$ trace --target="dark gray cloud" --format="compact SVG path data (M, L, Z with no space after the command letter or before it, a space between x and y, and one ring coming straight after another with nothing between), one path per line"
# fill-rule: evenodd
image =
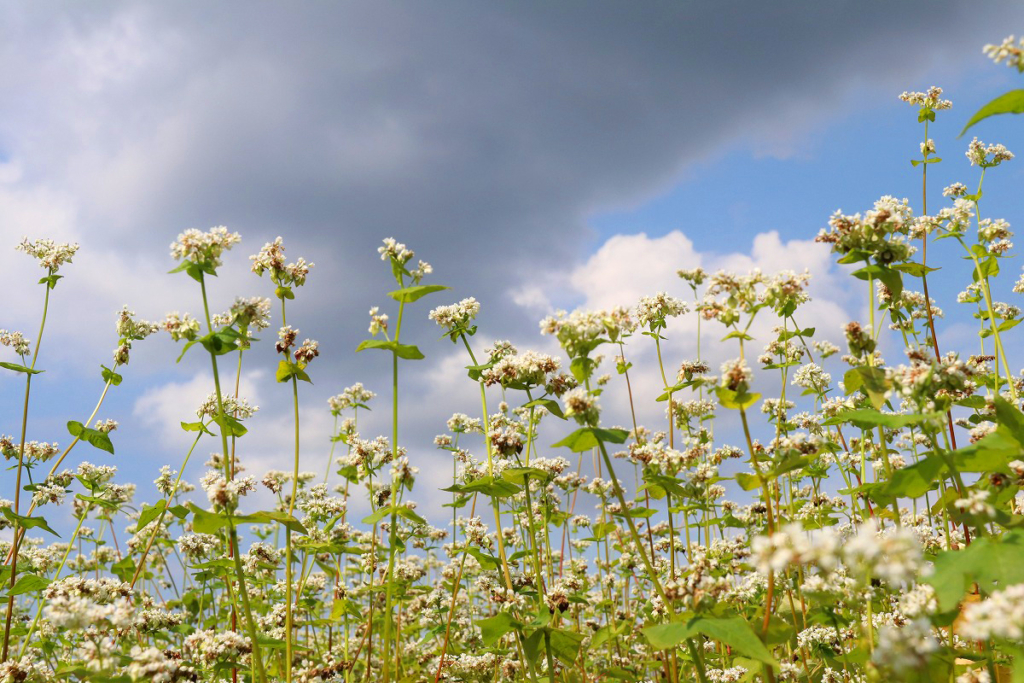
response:
M247 254L281 233L291 253L318 265L294 311L299 325L334 348L319 362L327 379L313 391L325 394L378 370L348 352L365 334L365 308L381 301L389 282L374 250L383 236L398 236L436 266L436 279L484 301L487 330L498 337L536 330L534 316L512 304L507 292L531 274L578 264L595 248L585 218L599 210L640 201L667 187L689 163L736 144L782 150L805 129L840 115L867 86L888 97L940 66L951 68L1024 18L1019 3L907 2L719 2L637 2L57 3L6 4L1 10L0 81L6 102L0 113L0 203L11 210L0 219L4 242L54 228L78 239L95 255L81 258L102 274L105 259L121 259L108 273L126 280L103 288L94 279L65 314L81 326L81 309L130 300L168 308L177 279L141 280L170 266L165 247L182 228L224 224L245 234ZM423 305L410 332L428 339ZM3 251L0 267L22 257ZM106 354L107 340L88 347Z

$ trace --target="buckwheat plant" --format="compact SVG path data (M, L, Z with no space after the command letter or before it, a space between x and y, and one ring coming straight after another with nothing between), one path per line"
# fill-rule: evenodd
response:
M936 87L901 95L925 126L911 165L922 173L921 202L886 195L857 213L834 212L817 237L856 280L868 313L835 329L813 321L811 273L793 271L707 272L694 263L677 264L684 300L667 290L623 307L554 313L539 322L550 346L531 348L525 333L513 343L486 334L486 307L469 295L423 314L440 328L439 357L450 340L480 398L448 416L419 401L419 418L437 420L432 457L400 428L398 366L426 355L401 335L408 305L447 287L425 283L434 269L392 238L378 250L396 282L391 306L370 308L369 338L357 347L391 354L391 428L388 436L359 433L376 393L352 380L324 405L333 421L326 469L302 467L311 449L299 388L321 350L285 314L313 264L286 261L281 237L251 257L252 271L273 283L273 297L240 297L224 312L212 316L205 286L241 238L224 228L184 231L171 247L178 269L200 284L202 313L172 312L157 324L139 319L127 306L116 313L114 355L99 368L103 388L87 419L69 421L67 447L28 429L30 388L52 376L36 367L51 294L78 247L40 240L19 245L45 269L43 320L35 337L0 329L1 368L26 376L21 428L0 429L0 452L9 464L10 499L0 500L5 618L0 682L89 681L356 683L381 681L580 683L613 681L850 683L887 680L995 683L1020 679L1024 667L1024 414L1017 338L1024 276L1005 277L1015 251L1009 220L981 215L982 184L988 171L1017 162L1004 145L972 140L956 164L978 184L955 183L929 198L928 169L938 158L951 103ZM161 331L182 345L178 361L201 345L213 371L210 393L196 406L183 406L181 427L192 437L179 462L153 467L154 502L107 461L77 457L84 441L99 459L112 455L119 422L100 412L141 341ZM250 350L261 343L274 346L276 380L291 388L295 454L285 468L251 472L255 405L240 393L242 369L261 362ZM411 497L420 467L448 467L452 484L429 494L445 508L437 528ZM963 283L955 302L935 297L933 258L957 255L945 276ZM943 316L975 317L978 340L956 350ZM1019 45L1011 38L986 53L1019 69ZM203 470L191 460L209 439L214 446ZM256 511L257 488L269 502Z
M300 412L297 380L312 382L306 370L307 366L319 355L318 342L308 339L298 344L298 331L287 324L286 301L295 299L294 288L305 284L309 271L315 265L300 258L293 263L285 264L284 249L281 237L277 237L273 243L267 243L259 253L250 257L253 272L261 276L268 272L272 283L276 285L275 294L281 304L281 326L274 349L283 356L279 364L275 379L280 383L290 381L292 389L294 422L294 452L291 493L288 499L288 515L293 517L298 496L300 457ZM293 680L293 566L294 554L292 528L286 525L285 586L285 679L289 683Z

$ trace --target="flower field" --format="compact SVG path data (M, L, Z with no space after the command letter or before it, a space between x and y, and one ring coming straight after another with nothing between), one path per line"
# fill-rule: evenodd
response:
M391 383L372 389L355 380L323 406L301 401L303 385L316 377L319 343L299 333L314 324L290 314L315 264L287 256L282 237L249 256L255 297L238 299L223 313L209 307L218 267L242 256L241 235L223 227L178 234L169 259L183 310L154 323L140 319L127 306L115 316L116 349L99 370L102 380L91 415L69 416L66 434L32 434L33 388L45 381L50 304L74 283L77 245L27 238L15 247L41 267L39 330L0 330L3 370L24 386L24 410L0 422L0 447L7 465L0 504L4 628L0 664L1 683L68 681L424 682L793 681L836 683L889 680L1006 683L1024 680L1024 360L1014 296L1024 293L1008 221L985 212L983 180L1017 162L1002 144L931 140L928 127L952 105L938 87L900 95L921 126L909 172L921 177L922 195L911 200L885 196L858 213L822 216L819 235L862 298L865 317L836 330L818 330L807 320L808 272L712 272L678 263L685 299L654 291L628 307L555 313L539 321L541 340L558 355L480 339L476 298L449 303L441 274L395 238L384 239L377 253L395 284L369 312L367 338L353 352L387 358ZM214 382L204 403L180 409L191 449L152 472L160 498L144 501L111 463L119 425L104 414L104 401L130 376L129 360L152 335L170 335L184 358L210 368ZM446 347L463 355L464 380L479 398L452 416L438 416L434 444L404 444L401 367L422 360L427 339L412 339L402 321L432 320ZM274 377L291 395L295 443L284 470L256 471L246 467L247 444L261 436L246 425L257 409L238 390L254 344L275 346ZM302 415L329 411L334 427L327 471L307 471ZM938 301L928 293L936 252L961 256L969 276L956 300ZM415 487L423 446L444 452L452 477L441 491ZM955 308L971 320L972 343L953 349L935 330L943 307ZM697 356L674 359L664 343L687 318L697 326ZM967 123L1024 110L1024 90L998 97ZM985 47L991 58L1024 72L1024 40ZM960 165L963 182L930 188L927 170L938 162ZM365 434L359 420L370 409L390 415L389 433ZM603 418L613 386L631 420L619 425ZM211 452L200 479L186 480L183 471ZM640 376L657 378L656 395L636 391ZM443 500L443 517L423 513L427 501ZM732 359L711 366L708 342ZM75 524L56 536L63 507ZM630 362L653 347L655 365ZM767 320L770 339L753 335Z

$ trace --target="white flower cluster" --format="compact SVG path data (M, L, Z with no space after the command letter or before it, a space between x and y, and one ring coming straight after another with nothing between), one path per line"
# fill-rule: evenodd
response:
M971 640L983 641L993 638L1015 641L1020 641L1024 636L1024 584L1017 584L994 592L987 598L978 602L970 603L964 606L958 629L960 635Z
M723 362L720 368L720 386L727 389L740 393L746 391L752 378L752 371L743 359L738 358Z
M302 257L292 264L285 264L283 241L279 235L273 243L266 243L259 253L249 257L253 264L251 270L257 275L262 276L264 272L269 272L274 283L284 286L301 286L305 284L309 271L315 264L306 262Z
M0 345L13 348L16 354L23 356L27 355L30 350L30 344L29 340L25 338L21 332L10 332L6 330L0 329Z
M1010 35L999 44L986 44L983 48L983 53L991 59L997 64L1005 61L1007 66L1016 68L1020 71L1024 71L1024 37L1018 43L1014 35Z
M675 317L686 313L688 309L686 303L675 297L670 296L664 292L660 292L653 296L642 297L635 308L635 314L638 327L648 327L655 323L663 323L669 317Z
M440 306L431 310L428 317L441 327L450 331L456 328L464 328L478 315L480 308L480 304L474 297L468 297L452 305Z
M838 560L839 540L838 536L828 530L824 530L812 538L799 523L789 523L769 536L761 535L754 537L751 542L751 551L758 570L766 575L770 570L779 573L791 566L804 565L814 565L828 571L836 566Z
M225 414L241 420L250 418L259 410L259 406L251 405L246 398L228 394L221 397L221 402ZM207 417L212 418L219 413L217 393L210 393L196 411L197 416L201 418Z
M943 89L936 86L932 86L925 92L912 92L904 91L899 97L900 100L907 103L924 107L934 110L947 110L951 108L952 104L950 100L941 99Z
M256 480L251 476L235 479L228 481L221 473L212 471L204 475L200 482L207 495L210 502L216 510L233 510L237 507L239 495L244 495L256 488Z
M230 233L225 226L217 226L204 233L196 229L189 229L179 235L176 241L171 244L171 256L176 260L186 260L196 263L206 263L214 267L221 265L221 254L242 240L238 233Z
M37 259L40 266L54 273L65 263L71 263L73 257L79 249L78 243L57 243L50 239L41 239L31 242L25 237L22 242L15 247L16 251L21 251Z
M823 370L820 366L814 363L809 363L798 368L794 374L791 384L795 386L799 386L812 391L821 392L828 388L831 383L831 375Z
M393 238L390 237L383 240L384 246L378 248L378 252L381 256L381 260L385 260L392 259L400 264L404 264L414 257L414 252L406 247L406 245L398 242Z
M844 540L834 531L827 528L816 531L812 537L799 523L790 523L769 536L756 536L750 543L758 570L766 574L769 570L780 572L790 566L803 565L815 566L827 572L834 570L841 561L852 573L866 579L879 579L891 584L909 583L915 578L922 565L922 550L916 535L911 530L903 528L880 530L874 518L863 523L850 538Z
M554 315L544 318L540 323L541 334L555 336L564 350L572 357L576 357L583 350L589 351L597 340L605 334L609 340L614 342L631 333L636 329L636 324L629 309L622 307L605 310L577 310L568 315L565 311L557 311Z
M195 675L194 669L185 662L178 658L170 656L163 651L155 647L144 648L138 645L134 645L131 650L131 661L126 670L132 681L146 681L150 683L172 683L176 681L193 679Z
M521 354L507 355L498 360L494 365L483 372L483 379L486 385L491 386L497 384L506 386L514 384L518 385L533 386L543 385L550 374L557 372L560 366L559 360L549 355L528 350Z
M190 341L196 338L201 329L199 321L186 312L183 316L176 311L167 315L161 325L162 329L170 334L171 338L175 341L183 340Z
M573 418L581 425L595 426L598 421L600 408L596 398L585 387L578 387L567 392L562 398L564 405L564 416Z
M871 660L882 669L898 674L920 671L927 666L930 655L939 650L939 642L927 618L919 618L909 621L901 627L890 625L882 625L878 630L878 641Z
M370 334L375 335L381 332L386 332L388 327L388 320L389 318L387 314L379 313L379 307L375 306L368 311L371 318L369 329Z
M988 168L996 166L1004 161L1013 160L1014 156L1003 144L992 144L986 145L975 136L969 144L966 155L972 166L976 165L982 168Z
M237 322L239 326L258 331L269 328L272 304L271 299L264 297L254 297L248 298L238 297L228 311L213 316L212 325L219 327L231 325Z
M357 383L353 385L345 388L342 393L328 399L328 404L333 415L337 415L344 410L355 407L359 405L364 405L374 398L376 394L369 390L365 389L362 383Z

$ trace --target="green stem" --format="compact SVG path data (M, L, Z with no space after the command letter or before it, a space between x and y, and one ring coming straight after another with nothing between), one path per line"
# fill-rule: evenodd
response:
M29 372L26 376L26 384L24 400L18 461L16 479L14 510L16 516L20 511L20 495L22 488L22 474L23 470L31 380L33 373ZM8 599L5 621L5 627L0 662L6 662L8 658L11 627L15 598L12 593ZM15 518L13 525L13 547L11 555L11 573L9 585L13 588L16 582L17 570L17 562L21 538L18 522ZM40 348L47 315L50 292L50 286L46 283L43 314L30 368L34 370ZM54 273L50 269L49 276Z
M267 683L258 640L256 626L249 602L248 591L239 555L238 536L233 521L229 514L228 521L230 550L234 560L235 570L246 618L252 649L252 658L256 666L258 676L261 683ZM218 408L218 415L222 420L225 415L217 362L215 354L210 353ZM220 424L220 431L226 478L230 477L232 469L226 429ZM200 273L200 280L206 324L210 334L213 330L205 284L205 274Z
M391 634L393 628L394 576L395 557L397 546L398 479L393 473L391 487L391 510L389 538L385 618L383 641L384 646L382 675L384 683L388 683L390 679ZM392 357L392 463L398 460L398 354L393 352ZM400 336L405 302L400 302L399 312L394 341L398 343ZM399 281L400 286L404 286L404 282Z

